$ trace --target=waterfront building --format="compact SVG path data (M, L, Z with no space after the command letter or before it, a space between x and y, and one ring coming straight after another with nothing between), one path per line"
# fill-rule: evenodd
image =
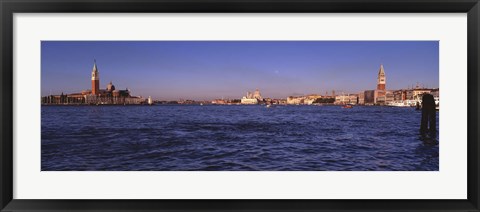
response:
M356 105L358 102L358 95L354 94L349 94L345 95L343 94L335 97L335 101L334 104L349 104Z
M316 94L308 94L310 95L302 96L289 96L286 101L286 104L293 104L298 105L300 104L311 105L315 103L323 102L321 100L327 96L323 96Z
M365 91L364 92L364 104L367 105L373 105L375 102L375 90L367 90Z
M334 104L347 104L349 101L349 99L347 95L339 95L335 97L335 101Z
M207 104L209 103L217 105L236 105L241 104L241 99L225 99L221 98L223 99L215 99L210 102L200 101L188 100L181 103L179 104ZM252 102L252 103L249 104L257 104ZM244 103L247 104L249 103Z
M407 99L407 90L395 90L397 91L393 91L394 99L394 101L403 101Z
M361 92L359 93L358 94L358 104L360 105L364 105L365 103L365 92Z
M432 89L422 88L416 87L418 88L413 89L413 99L422 99L420 98L424 95L422 94L430 94L431 90Z
M439 99L439 89L437 88L432 89L428 88L422 88L418 86L417 87L409 89L404 89L393 91L393 101L388 102L390 101L387 100L387 104L393 106L416 106L417 104L421 104L423 94L432 94L434 97L435 101L438 107Z
M307 95L306 98L309 99L315 100L324 97L318 94L309 94L311 95Z
M385 94L385 103L388 104L394 101L394 92L392 91L387 90Z
M386 91L384 90L375 90L374 95L374 104L379 105L384 105L386 101Z
M244 96L243 98L242 96L241 103L242 104L257 104L259 103L258 99L254 98L248 98Z
M350 94L349 97L349 104L353 104L354 105L358 104L358 95L356 94Z
M298 97L290 96L287 99L287 104L292 104L296 105L303 104L305 99L302 95L302 97Z
M253 99L254 98L258 100L263 99L258 88L257 88L254 93L253 95Z
M413 96L413 89L409 89L407 90L406 91L406 100L413 100L414 99Z
M100 83L99 70L97 66L95 59L94 64L91 73L91 90L84 90L79 93L64 94L58 95L53 95L42 97L41 103L44 104L141 104L146 103L145 99L140 96L132 96L129 89L121 90L116 89L111 81L106 87L106 89L100 89Z
M115 86L111 83L113 82L111 80L110 82L107 86L107 87L106 91L109 92L111 92L115 90Z
M254 93L248 91L246 96L243 96L241 100L241 104L259 104L259 103L264 101L263 98L260 93L259 89L257 88Z
M435 89L424 88L417 85L415 88L408 89L404 90L399 90L394 92L396 97L395 96L395 100L413 100L421 99L421 96L426 93L437 92L438 92L438 89L439 88Z
M303 100L303 104L308 105L312 105L315 100L315 99L306 98Z
M227 102L223 99L216 99L211 102L213 104L226 104Z
M377 76L377 85L375 90L367 90L358 94L358 104L363 105L377 105L400 106L414 106L421 102L422 96L427 93L432 94L438 107L439 102L439 89L437 88L432 89L428 88L420 87L418 85L414 88L395 90L386 90L386 76L385 69L381 63ZM337 96L335 103L338 104L347 104L346 96Z
M287 104L287 99L272 99L272 103L274 104L278 104L285 105Z

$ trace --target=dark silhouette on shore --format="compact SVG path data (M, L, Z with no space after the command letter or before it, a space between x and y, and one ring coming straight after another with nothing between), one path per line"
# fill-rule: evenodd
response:
M422 113L421 123L420 130L421 135L425 135L426 133L430 133L430 135L435 135L436 131L436 108L435 101L433 95L429 94L424 94L422 98L422 109L421 107Z

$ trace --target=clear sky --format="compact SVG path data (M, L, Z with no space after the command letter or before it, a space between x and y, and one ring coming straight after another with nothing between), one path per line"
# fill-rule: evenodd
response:
M94 59L96 59L99 72L101 89L105 89L111 80L117 89L130 89L133 95L149 97L159 100L177 100L182 99L209 100L217 98L240 98L248 92L259 88L263 97L284 98L291 95L314 94L324 94L333 90L339 93L357 93L361 91L375 89L380 64L384 65L386 76L386 86L388 90L407 88L417 84L437 88L439 84L439 43L435 41L42 41L42 54L41 75L42 95L79 92L91 88L91 74Z

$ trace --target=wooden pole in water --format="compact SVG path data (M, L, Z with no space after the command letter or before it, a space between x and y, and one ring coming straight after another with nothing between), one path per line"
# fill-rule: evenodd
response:
M422 113L420 131L421 134L424 134L428 132L434 135L436 131L436 114L435 101L433 95L429 94L424 94L422 98Z

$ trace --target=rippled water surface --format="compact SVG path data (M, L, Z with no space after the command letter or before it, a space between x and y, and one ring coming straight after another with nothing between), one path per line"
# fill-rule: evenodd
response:
M369 107L358 106L351 109L345 109L338 106L276 106L269 108L262 106L226 106L159 105L155 106L42 106L42 170L151 170L156 171L179 170L285 170L293 171L348 170L439 170L439 140L422 139L418 132L421 113L411 108Z

